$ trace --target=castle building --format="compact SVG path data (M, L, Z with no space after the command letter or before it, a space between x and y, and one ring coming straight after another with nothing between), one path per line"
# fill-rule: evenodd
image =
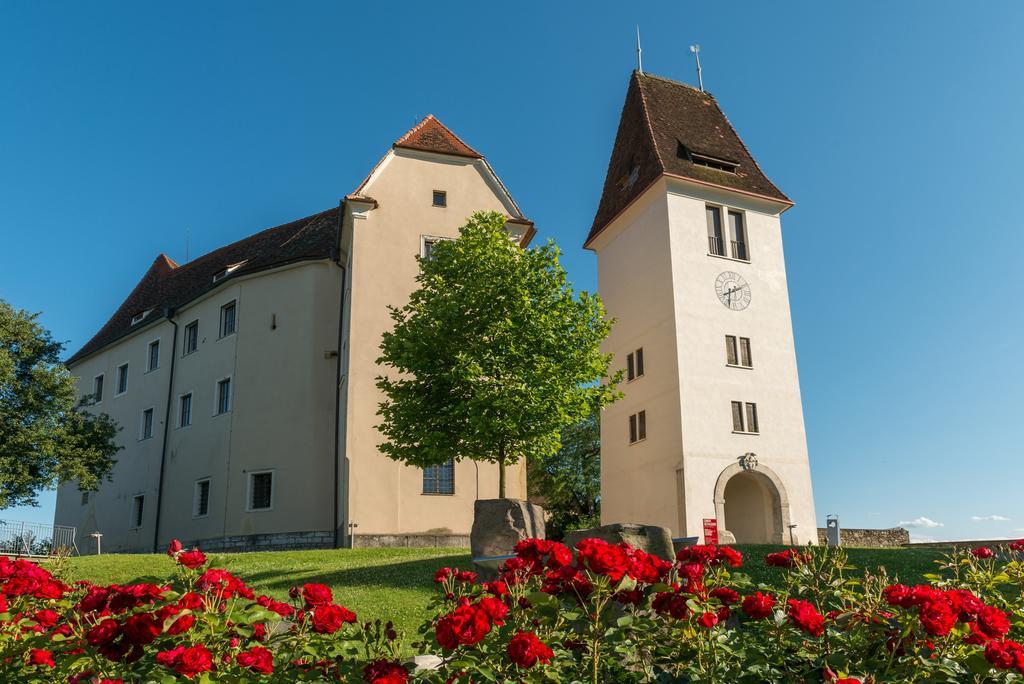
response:
M817 531L789 303L780 218L794 203L767 178L710 94L675 81L635 71L630 80L599 206L585 246L598 254L599 290L609 315L618 320L604 347L626 371L623 399L603 410L601 426L602 523L629 522L667 526L680 537L703 535L704 520L715 520L720 541L747 543L817 542Z
M456 237L467 216L480 209L505 213L509 232L525 247L535 232L485 158L430 115L392 145L366 179L335 208L258 233L181 265L161 254L101 330L67 361L82 394L94 396L93 410L108 413L122 426L116 465L96 492L82 492L74 481L59 487L54 523L76 527L83 542L92 532L101 532L103 551L150 551L163 548L174 537L205 549L312 548L355 545L467 545L475 500L498 495L498 466L461 461L423 470L392 461L379 452L378 405L383 398L375 384L381 334L392 326L387 307L404 303L415 286L419 255L428 258L432 243ZM508 496L526 498L526 467L518 463L508 468Z

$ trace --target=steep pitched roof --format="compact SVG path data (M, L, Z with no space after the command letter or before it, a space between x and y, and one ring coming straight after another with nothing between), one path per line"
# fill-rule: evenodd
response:
M337 238L338 207L260 232L207 254L180 266L163 254L158 256L133 290L99 332L65 362L71 364L113 342L143 325L164 317L166 307L178 308L219 286L227 279L299 261L330 258ZM215 282L214 277L234 265L238 266ZM143 317L132 324L133 317L144 313Z
M481 159L482 155L471 148L449 129L445 126L431 113L393 144L394 148L405 148Z
M667 174L756 195L791 204L790 200L766 177L722 111L712 95L682 83L656 76L634 72L631 78L608 168L602 196L586 244L590 241L630 203L661 175ZM734 171L723 170L694 162L694 157L720 163Z

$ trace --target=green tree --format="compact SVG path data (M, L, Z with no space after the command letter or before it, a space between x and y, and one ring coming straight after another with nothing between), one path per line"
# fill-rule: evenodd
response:
M406 306L390 308L395 329L383 335L379 363L397 371L394 377L378 376L377 385L386 396L378 411L383 421L378 427L386 439L380 449L389 457L420 468L466 458L499 464L499 497L505 497L505 465L521 458L539 459L558 451L562 429L619 397L616 387L622 373L609 377L610 356L600 353L600 344L612 328L598 297L585 292L575 294L558 260L560 250L552 243L523 250L505 232L505 217L496 212L476 212L461 229L459 239L435 243L430 259L421 260L417 287Z
M531 497L543 497L547 520L546 525L548 538L562 538L567 532L599 525L600 514L600 412L594 411L578 422L564 428L561 437L562 447L553 454L529 464L528 479Z
M38 315L15 309L0 299L0 510L17 505L37 505L37 490L54 487L61 482L77 479L83 490L93 490L114 464L113 457L120 448L113 443L119 428L106 414L94 415L85 410L86 402L76 402L76 380L58 359L64 345L53 340L51 334L37 322Z

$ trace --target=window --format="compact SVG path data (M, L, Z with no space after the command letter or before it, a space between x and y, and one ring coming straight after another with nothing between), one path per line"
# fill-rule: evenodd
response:
M451 460L441 465L430 466L423 469L423 494L429 494L450 495L454 494L454 460Z
M749 260L747 245L746 233L743 214L737 211L729 211L729 220L732 255L733 258L743 260Z
M727 256L723 237L721 207L706 205L706 216L709 246L709 253L714 255L723 256Z
M87 491L82 491L81 494L81 505L87 505L89 501L89 492Z
M92 394L94 402L98 403L102 401L103 395L104 375L101 374L94 377L93 392Z
M131 513L130 528L136 529L141 527L143 523L144 503L145 495L134 495L132 501L132 508Z
M714 157L691 152L690 159L693 164L713 169L730 173L736 173L739 163Z
M236 328L236 303L233 301L221 307L221 332L220 337L225 337L234 333Z
M131 325L135 325L141 322L153 309L148 309L134 314L131 320Z
M217 414L222 414L231 410L231 378L226 378L218 381L216 391L216 398Z
M193 517L204 517L208 515L209 505L210 483L210 479L205 479L195 482Z
M272 508L273 496L273 471L265 471L263 472L250 473L249 478L249 482L248 511L268 510Z
M733 432L742 433L755 434L759 433L759 428L756 404L752 403L746 403L744 407L744 402L735 401L731 402L733 423Z
M632 444L646 439L646 411L640 411L629 416L629 442Z
M154 340L148 345L147 368L147 373L156 370L159 366L159 358L160 340Z
M432 204L436 207L446 207L446 192L444 191L434 190Z
M152 438L153 434L153 428L154 410L152 407L144 410L142 413L140 432L140 439L143 440Z
M752 362L750 340L749 338L726 335L727 365L746 368L752 368Z
M643 348L640 348L627 355L627 380L631 381L644 375L644 363Z
M197 320L190 323L185 327L184 332L183 355L187 355L196 351L198 344L198 320Z
M125 394L128 388L129 365L126 363L117 368L117 380L115 396Z
M192 421L192 392L179 396L179 416L178 427L185 427L191 425Z

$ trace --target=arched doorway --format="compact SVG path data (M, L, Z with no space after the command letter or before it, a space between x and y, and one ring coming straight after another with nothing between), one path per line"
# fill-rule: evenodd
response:
M718 478L715 494L715 508L719 528L731 533L737 543L768 543L779 544L787 542L790 519L788 498L781 480L772 470L762 465L746 463L746 465L734 464L725 469Z

